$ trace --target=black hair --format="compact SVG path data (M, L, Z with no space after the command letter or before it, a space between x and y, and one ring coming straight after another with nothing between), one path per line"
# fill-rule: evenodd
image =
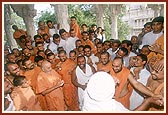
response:
M18 77L14 77L13 82L14 87L15 86L19 86L23 84L23 80L25 79L25 76L16 76Z

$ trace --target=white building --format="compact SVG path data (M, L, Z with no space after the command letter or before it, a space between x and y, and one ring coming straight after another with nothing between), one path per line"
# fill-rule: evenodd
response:
M141 31L143 27L143 25L147 22L153 21L152 20L154 17L154 11L150 8L147 7L147 4L126 4L126 15L122 18L124 22L128 23L128 24L130 27L130 34L126 37L129 37L126 39L130 39L132 35L134 35L138 36L138 35Z

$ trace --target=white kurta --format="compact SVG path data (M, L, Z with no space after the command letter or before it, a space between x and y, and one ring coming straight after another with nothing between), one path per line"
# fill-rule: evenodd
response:
M60 47L64 47L65 45L65 41L61 39L59 44L58 45L53 42L50 43L49 48L54 54L57 54L57 48Z
M71 37L67 38L65 41L64 39L65 45L63 46L66 52L68 57L69 57L69 52L74 49L76 48L75 43L78 38L74 37L76 38Z
M141 95L137 92L135 91L137 90L133 90L133 91L130 97L130 110L133 110L139 106L144 100L143 96ZM151 74L150 73L147 69L146 71L146 68L145 68L141 70L139 74L139 79L136 80L141 83L145 86L146 86L147 82L148 79ZM133 72L134 67L133 69L132 67L130 71Z
M4 111L15 111L15 107L13 101L8 93L7 96L4 98L7 98L10 102L9 107Z
M87 84L90 78L93 74L91 67L87 64L86 65L86 73L83 72L79 67L80 66L77 66L76 71L77 82L82 85L83 85ZM82 88L78 87L78 94L79 102L80 110L83 105L83 98L84 90Z
M150 32L144 35L142 41L142 45L140 45L140 50L143 46L144 45L151 45L155 43L155 41L163 34L162 30L160 33L156 34L153 33L153 31Z
M100 62L99 61L99 59L96 55L95 57L93 53L90 57L92 61L93 65L93 66L97 71L97 67L96 63ZM88 58L89 57L85 56L86 61L87 63Z

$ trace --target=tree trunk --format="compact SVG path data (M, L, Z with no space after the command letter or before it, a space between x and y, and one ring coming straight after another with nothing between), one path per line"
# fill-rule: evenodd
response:
M118 21L118 15L121 11L122 5L118 4L112 4L110 5L111 17L112 23L111 28L112 32L111 30L112 35L112 39L118 39L118 28L117 30L118 26L117 28L118 23L117 25Z
M69 32L69 28L70 28L68 21L69 17L68 16L68 9L67 5L61 4L52 4L52 6L54 6L55 13L57 18L57 21L60 25L60 29L64 29L68 32Z
M10 6L8 5L4 5L4 28L7 39L7 41L9 44L11 50L15 48L18 48L18 46L16 42L13 37L13 34L11 26L12 25L11 21L10 10Z
M34 8L34 4L12 4L11 6L18 16L22 17L24 21L26 28L26 30L29 36L30 35L32 39L33 37L37 32L35 30L34 23L34 19L33 19L36 15L36 10Z
M30 5L26 5L26 6L23 10L23 19L25 23L26 28L28 35L30 35L31 37L32 39L34 35L38 33L35 31L34 20L33 18L36 16L36 10L34 8L34 4L28 4Z
M96 11L96 15L97 27L102 27L104 29L103 17L104 15L104 8L102 4L97 4L95 5Z

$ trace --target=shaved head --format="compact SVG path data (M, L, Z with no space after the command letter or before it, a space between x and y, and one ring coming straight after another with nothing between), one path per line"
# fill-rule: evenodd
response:
M52 72L50 71L52 70L51 63L45 60L42 62L42 71L46 73Z

